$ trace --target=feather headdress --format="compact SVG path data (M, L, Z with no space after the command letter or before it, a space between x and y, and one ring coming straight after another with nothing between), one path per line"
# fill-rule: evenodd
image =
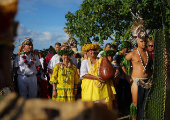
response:
M139 14L136 13L136 15L133 14L131 10L130 9L131 15L132 13L133 18L135 21L131 28L131 31L133 36L132 40L131 40L134 45L137 41L137 37L141 39L147 39L145 38L149 35L147 34L151 31L149 29L145 29L147 28L147 24L144 22L143 18L140 17Z
M24 45L30 43L34 42L33 41L32 38L28 37L25 37L25 38L22 42L21 44Z
M71 36L73 35L70 34L70 32L68 32L67 28L64 28L64 30L69 37L70 37L67 42L68 42L69 46L72 47L77 47L77 42L75 38Z

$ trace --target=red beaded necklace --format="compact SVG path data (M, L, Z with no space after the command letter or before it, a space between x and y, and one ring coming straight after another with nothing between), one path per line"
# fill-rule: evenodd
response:
M34 60L34 54L32 54L31 63L29 65L28 62L26 59L25 52L23 49L23 54L22 58L24 59L24 63L30 68L34 63L35 58Z

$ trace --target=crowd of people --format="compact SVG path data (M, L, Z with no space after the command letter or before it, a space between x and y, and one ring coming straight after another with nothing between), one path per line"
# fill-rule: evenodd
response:
M26 99L35 98L51 99L58 102L73 102L80 98L83 101L91 101L95 103L102 103L106 105L109 110L118 109L120 114L126 111L130 112L129 118L134 120L139 119L145 119L144 114L144 108L146 99L151 86L153 70L154 52L153 40L150 40L146 49L149 31L145 29L147 25L139 15L132 14L135 20L135 21L131 28L132 39L121 42L119 47L114 43L107 43L105 46L103 51L98 51L101 50L99 45L90 43L84 44L81 51L78 51L77 46L77 41L72 37L69 38L67 42L57 43L54 46L55 51L51 51L46 55L44 56L42 50L33 49L33 42L32 38L26 37L22 42L19 48L17 55L12 54L11 67L11 76L9 75L10 71L9 56L14 47L13 42L13 38L16 36L17 22L12 21L17 9L14 3L13 10L2 11L2 22L6 29L2 29L1 34L1 44L2 56L1 65L1 81L0 100L4 99L5 96L13 90L19 93L20 96ZM2 114L1 117L10 115L14 118L13 114L17 111L5 111L11 107L10 104ZM7 4L3 4L3 9L10 6ZM169 67L168 63L166 58L165 66ZM16 102L18 98L18 97L12 103ZM20 108L18 113L22 112ZM165 58L168 54L164 54ZM50 113L50 109L46 114ZM16 3L18 1L12 1ZM9 115L5 114L9 112ZM19 107L17 106L11 108ZM11 88L12 81L13 83Z
M72 102L80 99L83 101L92 101L95 103L102 103L106 105L109 110L118 109L119 113L130 112L129 118L134 119L144 119L144 109L146 98L150 88L153 68L154 55L153 40L148 42L148 47L146 48L147 44L147 40L149 40L147 31L145 28L143 19L137 19L131 29L133 36L132 40L123 41L118 45L114 42L105 44L103 51L98 51L102 48L97 44L87 43L82 46L80 51L78 51L76 38L70 37L67 42L57 43L54 46L55 51L51 51L44 56L42 52L36 49L33 49L33 40L27 36L23 41L15 58L13 55L12 66L14 87L17 92L23 97L28 98L34 98L38 97L51 99L58 102Z
M94 101L94 103L103 103L107 105L108 109L118 109L120 113L127 112L131 109L132 111L136 111L137 108L140 108L138 112L139 116L143 117L143 110L145 98L149 89L150 83L150 79L152 72L149 67L154 55L153 50L153 41L149 41L147 50L145 49L146 43L146 39L137 38L137 48L133 47L131 41L124 41L120 44L119 48L114 42L106 44L103 51L99 51L100 47L98 44L86 44L82 47L82 51L78 51L77 46L77 41L72 37L66 42L60 43L56 43L54 46L55 51L50 51L45 57L41 50L33 50L33 40L27 36L23 41L17 54L16 57L13 57L12 64L15 69L13 69L14 87L17 92L22 96L26 98L48 98L60 102L72 102L80 98L83 101ZM100 75L100 68L101 62L104 56L106 56L108 60L114 68L114 72L109 74L114 74L114 76L108 80L104 81Z

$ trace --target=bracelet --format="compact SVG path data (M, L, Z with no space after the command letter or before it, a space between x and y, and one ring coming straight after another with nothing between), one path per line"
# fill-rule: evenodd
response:
M57 90L52 90L55 91Z

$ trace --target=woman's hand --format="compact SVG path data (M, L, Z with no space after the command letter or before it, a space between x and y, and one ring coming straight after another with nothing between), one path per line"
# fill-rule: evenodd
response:
M101 82L106 82L100 77L98 77L97 80Z
M57 90L53 90L53 93L52 95L55 99L57 96Z

